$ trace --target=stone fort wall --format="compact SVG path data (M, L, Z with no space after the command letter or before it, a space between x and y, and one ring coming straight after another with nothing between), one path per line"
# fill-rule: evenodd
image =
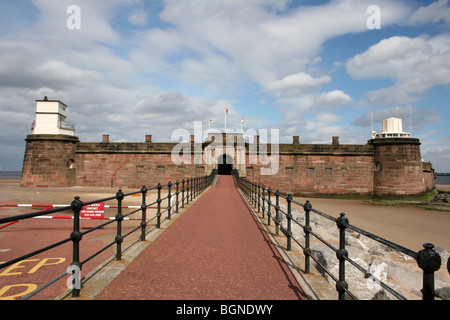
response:
M280 144L278 160L275 164L278 169L275 175L262 175L261 169L268 166L260 163L251 163L252 154L249 145L245 143L245 164L232 166L238 169L240 174L263 185L271 187L273 191L288 192L300 195L342 195L389 196L418 195L434 189L434 173L430 163L422 163L419 140L412 138L382 138L369 140L366 145L349 145L339 144L338 138L334 136L331 144L300 144L297 136L292 143ZM150 136L146 136L145 143L126 143L110 142L106 135L101 143L81 143L77 137L62 135L31 135L26 138L27 142L23 166L22 187L62 187L73 186L110 187L118 188L123 187L139 188L143 186L154 186L159 182L164 183L209 174L214 166L209 163L194 161L199 156L198 151L206 148L204 143L196 148L192 139L190 160L188 164L174 164L170 154L177 143L153 143Z

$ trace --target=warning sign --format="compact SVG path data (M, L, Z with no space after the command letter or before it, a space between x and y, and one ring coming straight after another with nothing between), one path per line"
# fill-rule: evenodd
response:
M104 203L95 203L97 204L93 204L83 207L83 208L80 213L81 214L81 218L104 218L104 207L105 207Z

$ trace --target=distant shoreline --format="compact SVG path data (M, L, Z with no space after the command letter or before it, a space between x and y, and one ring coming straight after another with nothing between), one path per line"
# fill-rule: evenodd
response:
M22 172L23 171L0 171L0 178L21 178Z
M437 174L436 183L436 188L440 190L446 191L450 191L450 173L439 173L441 174ZM11 179L15 180L21 178L22 172L20 171L0 171L0 180Z

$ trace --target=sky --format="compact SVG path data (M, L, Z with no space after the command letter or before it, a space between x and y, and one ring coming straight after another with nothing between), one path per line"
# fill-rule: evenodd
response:
M100 142L104 133L114 142L145 142L145 135L151 134L154 142L171 141L173 131L182 128L194 133L194 122L201 121L206 132L210 118L212 129L224 129L225 108L229 110L226 129L239 131L244 118L243 130L279 129L280 142L292 143L292 136L300 136L300 143L331 143L333 136L339 136L340 144L365 144L371 137L372 128L380 133L382 120L391 117L403 118L403 130L420 139L423 160L432 162L436 172L450 172L450 5L448 0L423 1L349 0L313 1L263 0L0 0L0 170L21 171L26 139L35 118L36 100L60 100L68 106L67 120L76 124L75 134L84 142Z

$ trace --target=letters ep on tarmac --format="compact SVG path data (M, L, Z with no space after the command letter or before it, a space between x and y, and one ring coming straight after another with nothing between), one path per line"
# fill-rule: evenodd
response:
M273 305L257 304L254 305L250 304L239 305L235 304L226 305L221 303L220 308L215 307L193 306L189 306L185 304L176 308L176 315L203 315L203 317L207 317L211 314L230 315L265 315L270 315L272 310Z

